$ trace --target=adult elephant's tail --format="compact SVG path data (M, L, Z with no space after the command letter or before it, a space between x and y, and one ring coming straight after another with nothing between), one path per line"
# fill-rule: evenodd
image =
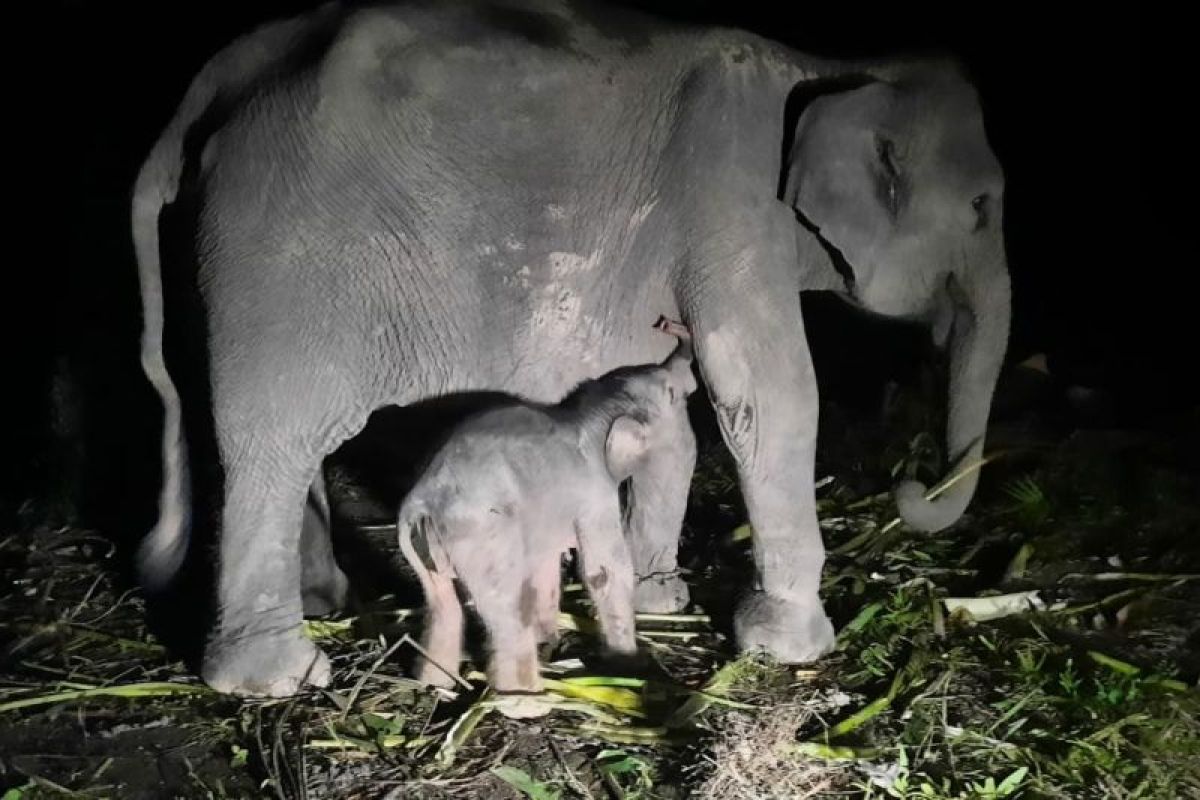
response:
M929 499L927 487L917 481L907 481L897 487L895 497L901 518L912 528L926 533L941 530L958 520L971 500L977 486L991 401L1006 349L1010 318L1010 290L1009 279L1002 257L995 262L956 274L954 292L961 300L951 331L948 393L947 454L961 474L938 498Z
M189 464L179 394L166 368L163 351L164 309L163 283L158 224L161 210L176 199L185 162L184 139L199 120L217 117L260 80L284 64L311 51L312 42L329 40L345 10L330 2L308 15L268 24L230 44L207 63L192 82L180 106L141 169L133 190L132 227L143 308L141 359L146 376L158 393L164 408L162 483L158 523L143 541L138 552L138 573L143 586L153 591L166 585L179 570L188 549L191 519Z
M144 165L135 184L132 205L132 231L138 270L143 312L143 328L141 340L141 361L145 374L162 401L164 412L162 439L162 480L158 522L140 545L137 561L139 580L147 590L156 591L166 586L178 571L187 552L190 530L190 496L187 449L182 423L182 408L178 391L167 370L163 351L164 301L158 225L161 209L177 195L181 158L179 128L177 119L159 141Z

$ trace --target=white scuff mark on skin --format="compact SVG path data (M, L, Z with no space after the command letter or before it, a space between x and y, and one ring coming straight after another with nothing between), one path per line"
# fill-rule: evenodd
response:
M589 271L599 264L601 253L597 250L586 256L568 252L551 252L548 257L552 278L564 278Z
M551 281L537 294L536 304L530 317L529 333L531 341L548 347L563 357L549 359L555 382L560 386L570 386L587 377L594 377L597 350L594 345L604 336L602 321L583 312L582 299L575 290L561 283Z
M482 244L477 246L476 250L479 255L488 256L493 255L497 253L497 249L495 246L488 244Z
M657 197L635 209L626 227L626 231L627 235L631 235L637 231L657 205Z
M757 454L758 416L760 409L756 408L753 377L744 349L739 345L736 333L722 325L702 336L702 361L715 366L717 370L712 376L712 397L721 430L740 464L753 464Z
M558 221L566 218L567 214L566 210L562 205L554 204L550 204L546 206L546 212L550 219Z
M545 288L531 317L531 323L534 328L551 327L551 333L569 336L573 331L578 320L581 303L578 295L570 289L558 283L551 283Z
M515 252L521 251L525 249L525 244L517 239L511 234L505 237L503 244L507 250Z

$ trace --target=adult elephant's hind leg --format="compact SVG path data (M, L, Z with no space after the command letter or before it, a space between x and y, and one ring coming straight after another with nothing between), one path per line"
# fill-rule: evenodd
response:
M694 434L685 413L680 413L668 438L670 446L653 451L644 465L631 477L627 494L626 531L636 579L634 601L637 611L648 613L672 613L686 608L689 598L687 585L678 574L677 561L679 539L686 508L689 488L696 461L696 444Z
M321 466L317 467L316 476L308 490L304 508L300 548L302 563L301 573L303 612L305 616L321 616L345 608L349 594L349 581L336 560L331 540L332 526L329 501Z
M218 442L225 471L225 488L219 540L216 623L206 644L202 667L202 678L217 691L254 696L289 696L306 684L325 686L330 680L330 665L325 655L302 632L302 618L300 536L306 493L312 481L322 453L304 433L299 419L279 420L279 403L259 410L264 413L230 412L225 404L216 401L214 408Z

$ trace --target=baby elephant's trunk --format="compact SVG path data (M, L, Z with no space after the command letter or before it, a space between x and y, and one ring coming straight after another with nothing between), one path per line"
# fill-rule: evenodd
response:
M689 395L695 388L691 373L691 366L693 358L693 348L691 334L687 327L680 322L674 321L662 315L654 326L656 330L675 336L680 342L675 350L663 365L667 369L674 374L678 374L683 384L692 384L688 390Z

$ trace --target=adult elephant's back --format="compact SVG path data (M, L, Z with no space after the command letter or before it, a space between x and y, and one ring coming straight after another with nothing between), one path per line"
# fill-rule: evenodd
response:
M328 424L350 430L376 406L454 390L508 389L549 402L575 383L617 364L660 359L670 347L649 335L618 332L628 322L671 311L668 290L645 291L646 261L666 258L665 225L646 226L659 201L649 177L668 119L657 120L643 98L666 94L677 70L647 69L624 48L553 3L554 14L464 5L455 12L416 7L345 12L330 5L311 15L263 27L230 45L206 64L145 164L134 191L133 226L144 307L143 366L164 403L164 477L160 522L142 547L142 576L148 587L162 586L180 565L189 524L187 459L179 396L163 356L163 274L181 267L160 262L159 213L183 192L197 196L195 226L195 275L207 323L206 354L217 402L251 395L251 385L274 372L281 396L293 401L306 393L315 371L322 382L339 384L354 418ZM646 58L660 63L673 48L646 48ZM652 243L638 233L654 226Z
M167 585L185 557L192 519L191 471L213 475L212 464L189 462L188 443L205 434L204 455L219 462L220 486L209 486L219 542L216 628L205 651L204 676L216 689L277 696L328 678L328 662L300 633L300 583L321 582L297 556L305 493L317 478L321 458L359 429L378 406L465 391L504 390L551 402L577 383L622 364L662 360L672 344L649 327L660 314L679 315L670 279L679 244L672 237L675 210L660 156L671 146L673 91L686 71L676 60L695 57L664 29L665 42L639 41L640 55L553 3L535 13L478 5L365 9L348 13L329 6L307 17L264 27L222 50L200 73L140 173L133 197L133 228L145 307L142 362L165 407L160 520L140 549L141 578L151 590ZM179 284L192 304L182 336L200 356L186 365L166 363L163 331L185 326L172 302ZM163 247L158 238L167 217L184 247ZM173 381L186 366L204 373L192 381ZM211 431L184 430L184 418L211 424Z

